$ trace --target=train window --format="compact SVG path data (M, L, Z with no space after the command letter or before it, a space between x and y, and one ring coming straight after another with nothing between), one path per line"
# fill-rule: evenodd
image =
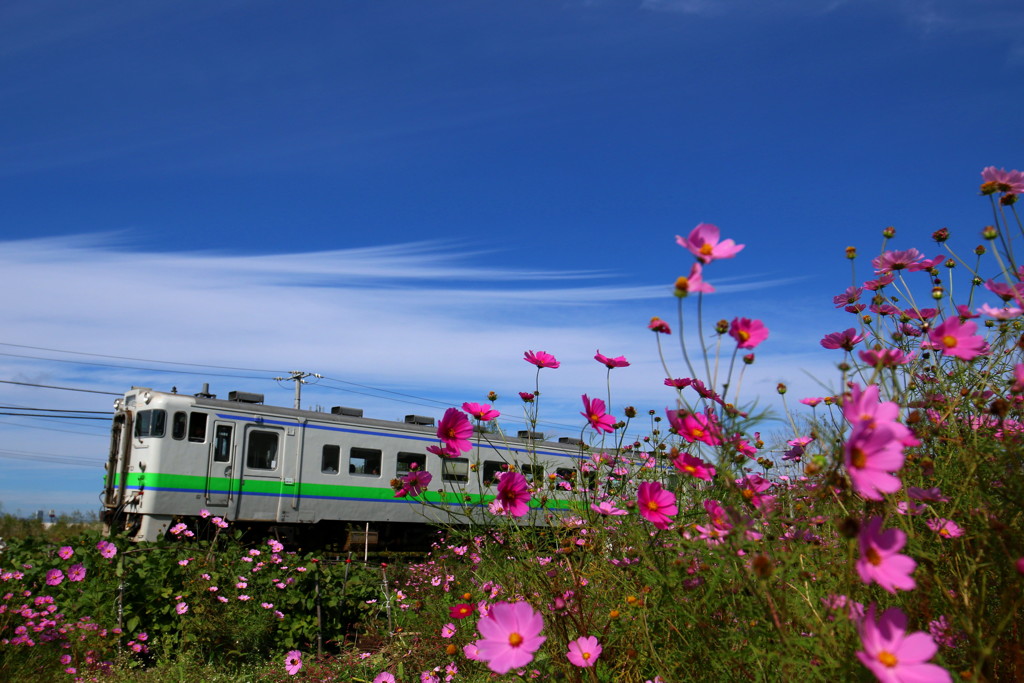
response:
M357 448L353 447L350 451L349 473L359 475L380 477L381 469L382 451L374 449Z
M518 466L527 481L532 483L542 480L544 476L544 470L542 466L525 463L519 463Z
M482 481L484 486L490 486L497 482L497 473L505 471L509 468L506 463L499 461L484 461L482 471Z
M423 471L426 467L426 458L425 454L402 452L398 452L396 462L396 476L403 476L407 474L413 469L412 467L415 463L416 469Z
M442 461L442 477L443 481L447 481L468 482L468 458L447 458Z
M172 437L177 441L185 438L187 426L187 413L180 411L174 413L172 424Z
M152 437L163 437L165 433L166 413L164 410L145 410L137 412L134 431L135 436L139 438Z
M248 443L246 464L248 468L259 469L276 469L277 460L278 433L268 431L250 431L248 438Z
M327 474L338 474L340 470L340 446L336 445L324 445L322 451L321 472Z
M192 442L197 442L201 443L206 441L207 417L207 413L197 412L193 412L190 416L188 435L188 440Z
M232 426L228 425L217 425L215 432L214 451L214 462L229 462L231 454L231 442Z

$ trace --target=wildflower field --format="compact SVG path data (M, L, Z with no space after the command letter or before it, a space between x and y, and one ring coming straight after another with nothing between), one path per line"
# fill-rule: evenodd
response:
M1024 172L984 169L980 212L992 223L971 236L935 230L933 250L895 249L895 229L885 228L881 252L864 265L853 245L846 250L852 277L823 302L850 313L849 329L822 332L821 345L837 354L830 395L791 397L781 383L782 422L760 420L741 391L744 372L769 336L770 322L741 317L708 323L701 316L703 298L744 249L707 223L676 239L682 256L693 260L674 284L676 314L653 318L649 326L664 364L669 411L642 411L613 404L614 370L630 365L626 357L595 356L608 370L608 384L581 398L581 424L589 438L574 476L534 480L511 468L499 474L484 516L459 507L458 489L449 489L449 511L459 523L440 530L427 558L363 562L286 548L274 540L244 545L228 521L211 517L181 521L160 543L135 545L90 531L57 539L37 535L9 538L0 558L0 680L73 680L618 681L1024 681L1024 325L1024 268L1012 249L1024 233L1014 202L1024 190ZM474 454L480 426L500 434L500 412L490 404L468 402L441 419L432 458ZM534 386L519 397L530 423L541 418L544 378L560 366L554 354L527 351ZM432 489L430 473L414 470L395 484L395 495L415 498ZM573 514L552 515L547 505L569 499Z

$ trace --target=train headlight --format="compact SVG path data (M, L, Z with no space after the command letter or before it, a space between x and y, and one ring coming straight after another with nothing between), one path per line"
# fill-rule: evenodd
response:
M148 391L143 393L143 400L145 404L149 404L152 399L152 394Z

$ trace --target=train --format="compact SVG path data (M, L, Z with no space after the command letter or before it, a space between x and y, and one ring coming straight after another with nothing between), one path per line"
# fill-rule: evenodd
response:
M465 522L467 514L482 517L494 495L498 472L513 468L545 491L542 514L530 514L531 523L546 523L547 512L565 511L571 504L563 493L588 476L586 446L573 437L548 442L541 433L523 431L510 438L476 427L473 449L462 457L444 458L427 452L427 447L439 443L433 418L408 414L402 422L363 417L363 410L337 406L326 412L265 405L261 394L232 390L225 401L205 388L192 395L135 386L115 401L100 514L107 534L125 534L135 541L154 541L166 536L173 524L212 517L292 543L328 542L348 547L355 539L385 549L411 546L428 537L426 524ZM398 482L415 469L432 475L430 488L415 498L395 497Z

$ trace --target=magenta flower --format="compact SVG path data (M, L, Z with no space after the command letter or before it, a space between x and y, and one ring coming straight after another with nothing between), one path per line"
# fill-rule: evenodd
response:
M678 389L682 389L688 387L692 384L693 380L689 378L667 378L664 380L664 384Z
M859 351L858 354L861 360L868 365L878 368L891 368L911 362L914 358L915 354L905 354L899 349L882 349L880 350L871 350Z
M763 495L764 492L770 489L773 483L756 474L750 474L742 478L734 480L743 498L759 510L765 512L769 510L774 503L776 497L772 495Z
M715 291L711 285L705 282L702 277L702 267L700 263L693 263L689 276L682 276L676 279L674 295L682 299L694 292L711 293Z
M115 544L106 540L102 540L97 543L97 549L102 557L109 559L113 557L117 554L117 548Z
M987 304L983 304L978 310L979 314L988 316L1000 320L1008 320L1019 317L1024 312L1024 308L1012 307L996 308L992 307Z
M179 602L175 607L176 613L180 615L184 614L188 611L188 607L187 603L183 602Z
M676 429L677 433L690 443L697 441L713 446L722 444L721 433L713 413L690 413L678 410L668 410L667 415L671 425Z
M628 514L628 512L617 507L616 507L614 503L609 501L603 501L599 504L591 504L590 506L591 510L601 515L608 516L620 516Z
M908 556L898 553L906 544L907 537L903 531L895 528L882 531L882 518L875 516L861 530L858 538L861 556L856 564L856 568L864 584L876 583L888 592L895 594L896 590L913 590L917 585L911 575L916 567L916 562Z
M60 585L64 579L64 573L59 569L51 569L47 571L45 580L47 585L52 586Z
M560 363L553 355L543 351L534 352L530 350L524 353L524 359L528 362L540 368L549 368L556 369L560 367Z
M472 449L470 438L473 432L473 427L466 415L455 408L448 408L437 427L437 435L444 443L444 450L457 456L461 453Z
M68 546L63 546L56 552L61 559L66 560L70 559L74 553L74 549Z
M827 334L821 341L820 345L827 349L843 349L847 351L852 351L854 345L865 339L863 335L857 334L855 328L848 328L846 331Z
M691 252L702 263L707 264L714 260L734 257L746 245L737 245L731 238L720 242L720 232L718 227L712 224L699 223L685 239L677 235L676 240L678 244Z
M75 564L69 567L67 577L70 582L79 582L85 579L86 573L85 567L81 564Z
M996 192L1015 194L1024 194L1024 172L1016 170L1007 171L1003 168L997 169L992 165L983 169L982 174L983 183L981 189L981 194L992 194Z
M402 485L395 494L395 497L417 496L427 488L432 479L432 475L428 471L422 470L415 470L408 473L402 480Z
M472 615L474 611L474 606L467 603L461 603L449 608L451 617L455 619L462 619Z
M674 466L680 471L693 477L707 481L711 481L716 472L715 468L709 465L700 459L687 453L683 452L677 455L673 460Z
M285 657L285 669L288 675L294 676L301 670L303 665L301 652L297 650L292 650L287 653Z
M728 334L737 341L737 348L746 349L753 349L768 337L769 332L766 326L759 320L752 320L745 318L734 318L729 327Z
M456 634L457 630L454 623L447 623L442 627L441 634L443 638L450 639Z
M919 444L908 428L897 422L898 406L892 402L879 402L878 386L870 386L862 391L855 383L851 389L851 393L844 401L843 414L853 427L844 447L844 461L850 478L857 493L870 500L882 500L882 493L892 493L901 489L902 483L893 473L901 469L904 462L903 447Z
M863 288L854 286L850 286L841 294L832 298L836 308L841 308L856 303L861 297L863 293Z
M885 274L897 270L901 270L906 268L921 261L926 257L917 250L912 248L904 251L888 251L873 259L872 262L876 269L876 274Z
M659 529L666 529L671 522L671 517L678 513L675 495L671 492L663 489L659 482L643 482L638 486L637 499L637 509L641 515Z
M630 364L623 355L615 358L610 358L602 354L598 350L593 358L610 369L621 367L628 367Z
M614 417L605 412L605 402L600 399L590 399L585 393L582 397L585 411L580 414L588 420L591 427L598 432L613 432L616 421Z
M950 317L938 326L930 330L928 334L930 341L922 343L922 348L942 350L943 355L953 356L967 361L988 352L988 346L983 337L976 334L977 324L971 321L961 322L958 317Z
M495 501L497 505L492 507L492 512L515 517L524 516L529 510L529 503L531 496L528 483L524 475L518 472L506 472L500 475L497 488L497 495Z
M500 602L493 605L486 616L479 620L478 629L482 638L476 641L476 649L475 656L487 663L489 668L497 674L504 674L513 669L524 666L533 660L533 653L537 651L547 638L539 635L543 628L542 615L525 602L510 603Z
M940 254L933 258L933 259L920 261L909 265L907 267L908 272L928 271L938 266L946 261L946 256Z
M648 327L651 330L657 333L667 334L671 334L671 328L665 321L658 317L652 317Z
M533 392L519 392L519 396L524 403L531 403L535 400L536 396Z
M858 626L864 650L856 652L858 658L882 683L919 683L925 681L932 683L951 683L951 676L946 670L936 665L927 663L937 652L938 647L930 635L924 632L906 633L907 618L899 608L891 608L885 611L876 624L875 615L875 605L872 604Z
M500 416L500 412L492 407L490 404L483 404L466 402L462 404L462 409L471 416L482 421L490 421L495 419Z
M396 683L396 680L393 674L385 671L380 673L373 679L372 683Z
M578 667L590 667L594 666L602 651L602 648L597 638L593 636L585 636L570 642L568 648L567 657L572 664Z
M936 532L942 537L947 539L952 538L956 538L964 534L964 530L952 520L942 518L937 519L931 519L927 521L927 526L931 529Z

